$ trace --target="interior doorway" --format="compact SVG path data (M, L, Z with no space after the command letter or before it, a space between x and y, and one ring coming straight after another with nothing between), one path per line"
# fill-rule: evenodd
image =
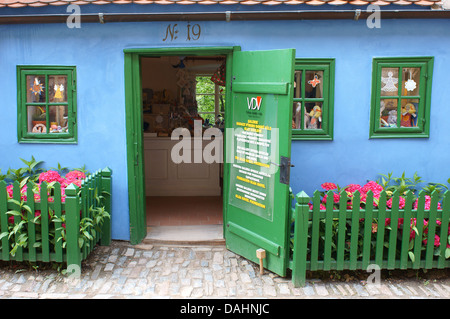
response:
M141 88L142 86L143 154L145 193L145 205L147 229L147 239L182 242L223 239L223 164L195 160L195 151L202 151L209 141L201 140L207 129L213 127L223 131L226 107L225 74L226 55L193 56L162 56L144 56L140 58ZM191 162L176 163L172 157L172 149L180 141L171 139L172 132L178 128L184 128L188 130L192 139Z

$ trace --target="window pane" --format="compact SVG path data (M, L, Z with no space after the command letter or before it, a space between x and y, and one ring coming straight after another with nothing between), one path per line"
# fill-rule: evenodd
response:
M49 84L48 92L49 96L49 101L50 103L59 102L67 102L67 76L58 76L54 75L56 76L49 76L48 80Z
M382 68L381 83L381 96L397 96L398 94L398 79L399 69L397 68Z
M402 95L405 96L417 96L419 95L420 73L420 68L405 68L403 69L402 80Z
M45 80L45 76L41 75L29 75L26 77L27 85L27 102L30 103L42 102L46 102L45 91L46 85Z
M306 102L305 105L304 124L304 128L307 129L321 129L322 127L322 102L310 103Z
M294 102L293 105L293 115L292 128L295 129L301 129L301 102Z
M66 105L60 105L56 106L52 105L49 107L50 129L50 133L67 133L68 131L68 106Z
M401 127L417 127L417 115L419 103L419 99L405 99L401 101L401 114L400 123Z
M305 84L305 97L308 98L322 98L323 96L323 71L306 71L305 78L306 83Z
M398 101L395 99L384 99L380 101L380 127L390 127L394 128L397 127L397 109Z
M196 93L199 94L214 94L215 92L215 84L211 81L211 77L209 76L197 76L196 79Z
M28 106L27 109L27 132L32 133L46 133L46 114L45 107L44 105L40 106L36 106L34 105L32 106Z
M294 98L301 98L301 94L302 76L302 71L295 71L294 82Z

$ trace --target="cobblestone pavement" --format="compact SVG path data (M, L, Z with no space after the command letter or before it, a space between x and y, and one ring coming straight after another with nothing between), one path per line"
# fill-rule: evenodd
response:
M75 298L90 299L99 298L103 299L174 298L285 298L295 298L302 299L325 298L352 299L357 298L438 299L450 299L450 276L434 280L412 279L392 281L383 278L379 286L365 285L363 281L354 279L348 282L313 279L308 279L306 287L294 288L289 277L283 278L266 270L261 277L259 273L259 266L229 251L223 246L184 246L132 245L127 242L114 241L109 247L97 247L84 263L79 281L73 281L54 270L41 270L35 271L28 268L15 270L8 267L0 267L0 298L67 299Z

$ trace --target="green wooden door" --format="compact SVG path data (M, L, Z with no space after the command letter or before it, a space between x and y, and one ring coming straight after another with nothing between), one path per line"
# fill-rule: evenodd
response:
M227 115L225 175L227 179L224 195L225 217L225 238L228 249L252 261L259 263L256 253L257 249L265 249L266 256L263 260L264 267L280 275L285 277L288 259L289 229L288 210L290 155L291 145L292 100L295 49L266 51L242 51L233 53L231 92L231 109Z

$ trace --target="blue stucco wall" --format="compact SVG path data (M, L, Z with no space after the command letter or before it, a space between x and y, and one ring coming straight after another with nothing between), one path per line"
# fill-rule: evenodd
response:
M296 141L292 143L292 161L295 166L291 171L291 186L295 192L303 190L310 194L324 182L331 181L344 185L350 183L363 183L368 179L376 179L378 173L394 172L398 176L404 171L410 176L417 171L426 181L445 182L450 176L447 166L450 158L450 118L448 114L450 95L448 84L450 69L450 20L382 20L381 29L368 29L364 21L340 20L336 21L265 21L243 22L199 22L202 28L201 38L196 41L186 41L184 30L187 22L177 22L180 29L180 37L172 42L163 41L168 22L82 24L80 29L70 29L63 24L19 25L0 25L0 93L2 98L0 104L0 167L2 171L21 165L19 157L28 159L33 155L48 167L56 166L58 162L65 166L76 167L86 164L88 169L93 170L107 166L113 169L113 185L112 238L129 240L129 225L126 160L124 75L124 58L123 49L137 47L220 46L240 45L243 50L295 48L297 57L336 58L334 129L334 141ZM430 139L393 139L369 140L369 119L371 88L371 58L391 56L435 56L432 94ZM17 108L16 65L77 65L78 129L78 145L17 144Z

